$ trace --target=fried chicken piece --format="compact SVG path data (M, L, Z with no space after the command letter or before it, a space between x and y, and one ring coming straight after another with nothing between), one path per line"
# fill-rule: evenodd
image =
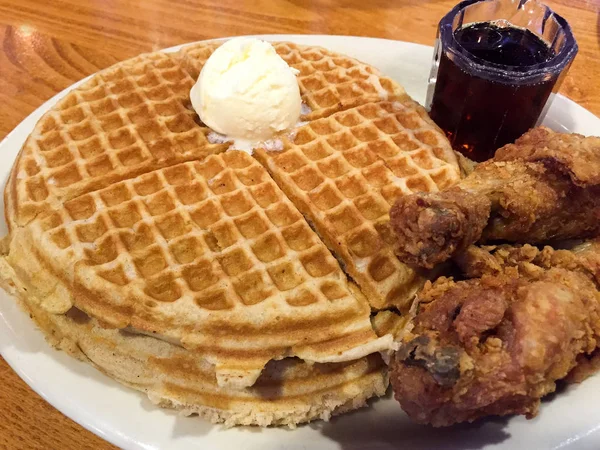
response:
M504 147L498 151L494 159L478 165L472 173L455 186L438 193L419 193L399 198L390 213L390 220L398 241L396 252L401 260L407 263L430 268L465 250L472 243L500 240L518 243L539 243L552 240L594 237L600 233L600 138L588 138L578 135L563 135L541 127L527 133L513 144Z
M600 296L594 275L576 253L546 249L540 251L530 246L511 248L504 246L497 255L488 253L483 262L479 261L475 251L465 263L469 270L479 269L481 277L458 282L442 277L419 293L420 304L411 335L406 338L391 363L391 380L396 398L410 417L418 423L444 426L492 415L523 414L530 418L536 415L542 397L555 390L556 382L571 373L572 379L586 375L599 365L589 362L586 372L570 371L591 358L600 338Z

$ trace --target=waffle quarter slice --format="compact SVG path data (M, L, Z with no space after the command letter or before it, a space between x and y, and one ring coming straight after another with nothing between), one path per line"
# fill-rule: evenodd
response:
M253 384L268 361L291 356L322 363L353 360L391 347L391 335L379 339L370 326L370 307L357 288L349 283L333 256L260 164L244 152L232 151L198 161L185 163L154 171L71 199L62 206L37 217L27 225L13 230L7 259L20 281L48 312L62 314L75 306L109 327L157 336L199 353L215 366L219 386L247 387Z
M399 196L416 191L435 191L455 183L461 177L457 159L443 133L435 126L422 107L405 95L396 101L373 102L341 111L327 117L309 122L299 130L293 138L283 140L283 151L256 150L255 156L269 171L282 189L313 225L326 244L339 258L350 276L354 279L375 309L394 307L406 310L423 280L420 275L396 258L389 232L389 210Z
M327 116L335 112L372 101L405 96L405 90L398 84L382 74L375 68L350 57L319 47L301 45L285 42L273 43L276 51L291 67L300 71L297 77L303 102L308 108L302 116L302 120L313 120ZM184 47L179 54L183 65L192 76L197 78L205 62L219 45L219 42L203 42Z
M191 106L188 93L195 81L181 66L178 60L169 54L157 52L143 55L118 64L98 73L78 88L69 93L41 118L22 149L5 190L6 215L9 227L25 224L41 212L83 193L99 189L121 180L133 177L150 170L204 157L227 149L223 144L211 144L205 139L210 130L201 124Z

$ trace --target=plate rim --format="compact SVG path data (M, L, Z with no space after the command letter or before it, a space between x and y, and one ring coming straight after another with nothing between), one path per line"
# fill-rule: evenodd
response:
M128 435L119 432L111 427L104 429L100 425L101 420L93 414L91 408L79 409L76 402L66 401L57 397L56 392L43 390L30 376L30 372L24 369L19 363L18 356L7 355L1 350L4 346L0 345L0 354L15 373L35 392L54 408L87 430L118 447L137 450L155 448L135 440ZM39 106L14 127L0 142L0 150L9 140L18 139L18 135L24 133L29 134L41 116L49 110L70 91L77 88L104 68L72 84L54 95ZM320 46L326 47L328 38L349 38L373 42L384 41L397 45L419 48L423 51L433 51L433 46L413 42L373 37L345 35L299 34L256 34L243 37L257 37L268 41L283 40L295 41L307 38L326 41ZM153 51L160 52L172 53L188 45L203 42L224 41L238 36L230 36L183 43ZM571 107L575 106L580 112L589 114L588 120L596 120L600 126L600 118L577 103L561 94L557 94L555 101L565 102ZM0 323L6 323L8 327L8 332L0 331L0 343L2 343L2 336L10 342L9 333L16 334L0 308ZM20 149L12 157L8 157L8 162L12 168ZM47 353L48 349L56 351L46 341L41 352ZM119 388L134 394L139 393L119 384ZM33 328L36 334L42 335L36 324ZM13 298L9 293L0 291L0 295ZM559 446L568 445L580 441L577 439L573 442L559 444ZM71 370L58 361L57 363L66 370ZM4 212L3 207L0 214L4 219ZM589 436L591 431L582 436ZM3 193L5 183L1 186ZM17 308L22 309L20 304ZM98 371L95 367L91 369ZM157 407L156 410L163 411Z

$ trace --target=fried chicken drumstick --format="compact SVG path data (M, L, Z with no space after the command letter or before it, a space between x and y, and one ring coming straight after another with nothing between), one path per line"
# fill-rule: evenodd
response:
M528 132L515 142L498 150L493 160L479 164L471 174L455 186L437 193L418 193L400 198L390 212L391 224L398 238L397 253L400 259L407 263L430 268L461 252L473 243L500 240L518 243L539 243L552 240L593 237L600 233L600 138L557 133L545 128L537 128Z
M589 357L596 350L600 336L600 295L597 282L600 278L598 242L577 253L547 247L542 251L528 245L521 247L502 247L491 253L485 249L471 248L460 262L464 271L479 277L458 282L442 277L426 287L419 296L420 304L411 335L406 337L391 363L391 380L397 400L412 419L419 423L446 426L490 415L524 414L529 418L535 416L542 397L555 390L557 380L562 379L587 360L586 372L578 373L573 379L579 381L592 370L597 370L598 364L589 363Z

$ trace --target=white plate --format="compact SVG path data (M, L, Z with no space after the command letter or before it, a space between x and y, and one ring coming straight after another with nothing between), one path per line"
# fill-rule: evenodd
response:
M405 448L410 449L456 448L531 449L600 449L600 376L593 377L581 385L570 387L549 402L545 401L537 418L530 421L520 417L482 421L473 425L463 425L447 429L436 429L412 424L395 401L389 398L372 402L372 407L337 418L328 423L318 422L293 430L281 429L240 428L225 430L195 417L180 417L172 412L156 408L141 394L126 388L87 365L49 347L31 321L4 292L0 290L0 353L19 375L38 393L63 413L101 437L125 449L159 449L163 450L222 449L301 450L365 449L380 450ZM428 73L432 56L432 48L409 43L378 39L334 36L284 36L270 35L262 38L273 40L287 40L303 44L318 45L353 56L377 67L403 84L411 95L420 102L424 101ZM600 128L600 119L564 97L557 95L545 123L552 128L592 135ZM28 117L0 143L0 185L4 185L14 159L39 117L64 95L63 91L48 101ZM3 216L0 222L0 235L5 235L6 231Z

